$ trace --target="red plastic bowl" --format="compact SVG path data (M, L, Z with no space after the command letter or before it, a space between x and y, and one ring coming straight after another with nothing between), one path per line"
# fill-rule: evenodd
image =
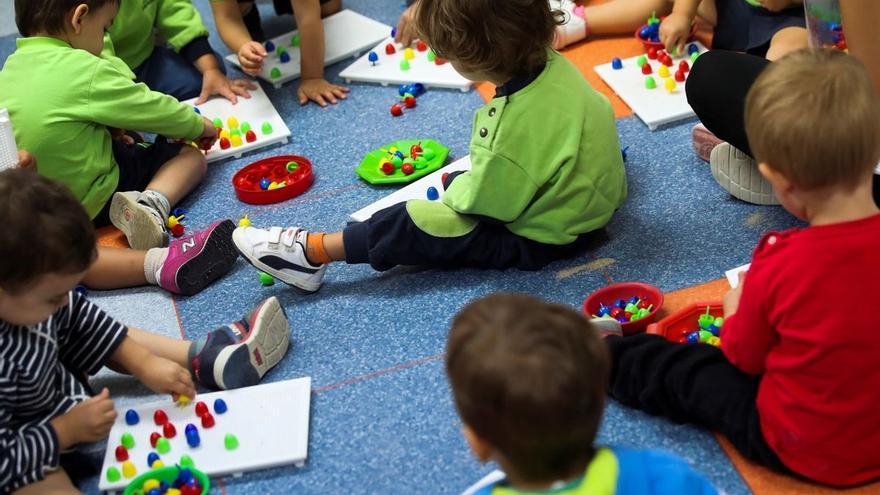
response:
M610 307L619 299L628 299L634 296L647 300L653 307L648 316L639 320L621 323L621 328L624 335L628 335L643 332L649 324L655 321L657 312L661 309L664 300L663 293L655 286L640 282L622 282L607 286L592 293L584 301L582 310L585 316L589 318L598 313L600 302Z
M698 319L700 315L705 313L708 305L711 316L719 317L723 317L723 308L722 303L715 301L710 302L698 302L689 305L664 318L659 322L648 325L647 329L647 333L661 335L673 342L682 342L684 337L689 333L698 330Z
M304 157L293 155L282 155L257 161L244 167L233 176L232 181L238 199L248 204L268 204L280 202L297 196L305 192L314 183L314 176L311 162ZM286 181L287 186L270 190L260 189L260 181L264 178L276 182ZM299 167L290 173L285 166L290 162L295 162Z
M647 25L643 25L635 30L634 35L635 38L644 45L645 52L652 47L659 49L665 49L664 43L660 42L654 42L650 40L645 40L640 37L639 34L642 28ZM692 24L692 28L686 43L689 43L693 41L697 30L696 24Z

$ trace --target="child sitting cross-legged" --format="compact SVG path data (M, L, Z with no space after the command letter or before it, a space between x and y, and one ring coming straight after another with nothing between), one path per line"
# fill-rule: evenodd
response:
M415 9L415 26L422 39L470 80L488 80L497 85L495 97L476 113L470 146L471 171L448 176L442 201L412 200L377 212L368 221L347 226L343 231L329 234L310 232L296 227L264 229L241 227L232 234L237 247L253 265L285 282L310 292L319 289L328 262L367 263L379 271L399 265L425 265L459 267L539 269L551 262L578 253L589 239L590 233L604 227L626 197L626 180L613 113L609 101L590 86L575 66L550 48L557 17L545 0L513 0L500 4L493 0L419 0Z
M776 469L835 486L856 485L880 478L880 430L875 423L880 416L880 345L876 323L869 315L837 303L859 300L880 290L880 212L872 197L872 174L880 158L880 99L860 61L835 50L802 51L789 55L766 67L748 93L745 114L746 133L761 174L769 181L782 206L810 226L765 235L754 252L750 269L737 287L725 297L720 349L708 345L672 343L657 335L606 338L615 363L609 393L622 403L679 421L691 422L722 432L744 456Z
M446 368L455 402L463 424L463 433L475 457L482 462L496 461L504 471L505 477L491 476L467 493L484 495L547 494L559 495L604 494L634 495L667 494L707 495L717 493L707 480L678 458L664 452L595 446L596 435L604 407L610 363L607 349L594 326L571 308L523 295L495 294L469 304L454 318L446 349Z
M0 238L0 351L0 493L32 494L59 493L78 493L65 471L63 452L80 443L97 441L107 437L117 415L106 388L95 396L85 379L105 366L132 375L155 392L195 397L195 381L209 388L234 388L256 384L284 355L289 345L289 326L283 310L275 297L267 300L242 320L220 327L194 342L174 339L132 328L119 323L73 290L95 258L95 234L87 213L65 186L25 170L0 171L0 219L6 231Z

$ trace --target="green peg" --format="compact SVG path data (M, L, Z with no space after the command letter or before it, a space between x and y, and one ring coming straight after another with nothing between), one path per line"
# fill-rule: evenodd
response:
M400 62L400 70L402 71L406 71L410 69L410 64L408 60L404 59L403 58Z
M415 159L415 166L414 164L415 169L420 170L424 169L428 166L427 159L423 156L419 156L419 157Z
M407 164L414 165L415 163L415 161L410 157L408 157L403 160L403 164Z
M171 449L170 444L167 438L162 437L157 440L156 447L157 451L161 454L167 454Z
M239 128L232 128L230 132L230 136L241 136L242 132Z
M434 150L430 147L423 147L422 156L427 160L432 160L436 155Z
M638 314L637 312L639 319L641 319L646 317L650 314L650 310L645 308L641 308L643 309L639 309Z
M648 89L655 89L656 87L656 82L653 76L647 76L645 79L645 88Z
M698 322L699 328L707 328L713 324L716 318L710 314L710 308L711 307L707 306L706 313L700 315Z
M133 435L130 433L124 433L121 438L121 443L125 448L129 450L135 448L135 441Z
M692 53L690 58L691 64L692 66L697 59L700 55L700 53L699 52L695 52L693 53Z
M238 448L239 442L235 435L231 434L226 434L224 438L224 443L226 450L234 450Z
M194 467L194 463L192 458L188 455L184 454L185 455L182 455L179 461L179 465L182 467L190 468Z
M638 314L639 313L635 313L631 315L630 320L631 322L636 321L640 318Z
M639 309L636 304L630 303L629 303L625 306L624 310L625 312L636 313L637 313Z
M642 55L638 57L636 63L637 67L642 67L646 62L647 64L647 59L645 55Z
M395 166L399 168L404 162L403 161L399 156L395 155L390 158L391 163Z
M280 78L282 74L281 73L280 69L277 67L273 67L270 72L270 78L275 79L276 79Z
M300 46L300 37L299 35L295 35L291 37L290 46L296 47Z
M270 286L274 285L275 281L273 277L270 275L266 273L261 271L262 272L257 272L259 273L259 277L260 283L262 286Z
M428 48L430 49L427 52L427 60L430 62L434 62L436 58L436 56L433 50L433 49Z
M659 18L657 18L656 13L656 11L652 11L652 13L647 22L648 25L659 24L660 22Z
M296 162L292 161L286 164L286 168L288 172L293 172L298 169L299 165Z
M212 122L214 126L215 127L221 129L224 127L223 122L220 118L214 118Z
M120 471L114 466L107 468L106 477L109 482L115 482L120 480L121 476Z
M251 125L247 122L242 122L240 126L241 132L244 133L248 132L248 131L252 130Z
M724 321L724 318L722 317L717 317L716 319L715 317L714 324L715 326L720 329L723 325Z
M279 58L283 53L287 53L286 49L282 46L278 46L276 50L276 54Z
M273 128L269 122L264 122L261 127L262 133L265 135L271 134L273 132Z
M704 330L700 330L699 333L700 342L702 343L706 343L714 336L711 332Z

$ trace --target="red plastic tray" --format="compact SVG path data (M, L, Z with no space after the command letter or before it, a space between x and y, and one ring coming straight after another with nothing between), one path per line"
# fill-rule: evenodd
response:
M314 176L311 162L305 157L293 155L282 155L260 160L243 167L233 176L232 181L238 199L248 204L268 204L280 202L297 196L307 191L314 181ZM271 190L264 190L260 188L260 182L264 177L275 182L286 181L287 186ZM288 172L286 165L290 162L296 162L298 167L294 172Z
M668 340L675 342L681 342L685 335L698 329L698 319L700 315L705 313L708 305L711 315L718 317L723 317L723 307L721 302L713 301L709 302L699 302L691 304L675 312L664 318L659 322L648 325L647 329L647 333L662 335Z
M582 311L588 319L598 312L600 302L610 307L617 299L628 299L634 296L645 299L654 306L648 316L639 320L620 323L623 335L629 335L645 331L646 327L656 319L656 314L663 304L663 293L655 286L641 282L621 282L607 286L592 293L584 301Z

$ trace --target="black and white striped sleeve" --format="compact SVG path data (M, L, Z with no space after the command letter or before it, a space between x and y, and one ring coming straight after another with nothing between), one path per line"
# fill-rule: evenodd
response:
M60 449L56 433L49 423L39 424L12 429L13 415L17 393L16 371L14 365L5 361L0 361L0 493L7 493L43 478L46 470L56 468L59 464Z
M125 338L128 330L125 326L108 315L98 307L76 292L71 292L67 311L59 315L57 332L60 359L68 368L93 375L101 369Z

